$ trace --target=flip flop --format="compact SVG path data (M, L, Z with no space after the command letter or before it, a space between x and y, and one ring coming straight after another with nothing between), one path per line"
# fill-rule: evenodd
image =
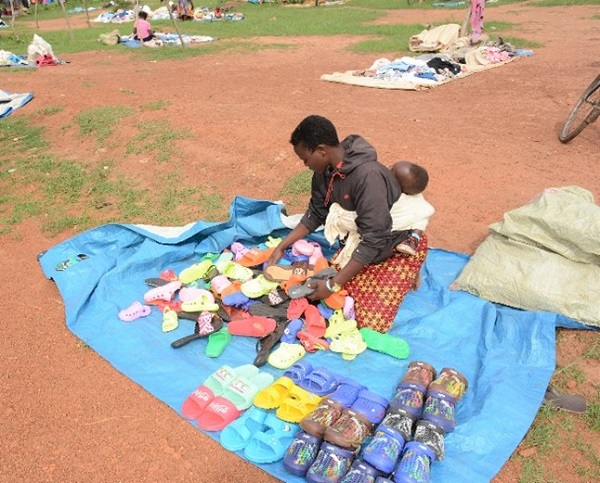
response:
M253 399L259 391L273 383L274 377L270 374L263 372L259 373L254 376L249 378L245 377L238 377L225 388L222 395L214 398L200 415L197 421L198 426L205 431L218 431L222 430L229 424L239 417L245 410L252 406Z
M325 334L327 328L325 319L320 313L317 307L313 305L308 305L304 311L305 323L305 331L314 336L318 338L322 338Z
M291 265L269 265L263 271L265 278L274 282L284 282L288 281L293 277L300 279L303 281L315 274L314 273L313 267L309 266L308 263L294 263Z
M272 366L279 369L287 369L302 358L307 352L301 344L290 344L283 342L281 342L278 348L269 355L268 359L268 363Z
M187 419L196 420L202 412L215 397L222 395L225 388L234 380L238 377L252 377L258 373L258 369L250 363L233 368L227 365L221 366L218 370L213 373L187 397L182 406L181 413Z
M301 298L306 297L311 294L317 289L317 285L312 278L305 280L304 283L291 286L288 289L288 294L289 298L293 299L297 299Z
M152 287L157 287L165 285L171 282L169 281L159 277L153 277L145 279L144 283L149 286Z
M268 414L264 421L264 429L253 434L244 450L244 455L249 461L260 464L264 464L273 463L283 458L294 437L298 430L299 426L282 421L272 414Z
M268 413L264 410L257 407L252 407L239 418L224 428L220 435L220 442L223 447L230 451L240 451L246 447L255 433L262 431L265 427L264 423Z
M254 399L253 404L257 407L264 409L274 409L280 406L281 403L289 396L291 391L295 384L291 379L285 376L282 376L266 388L258 392Z
M171 348L178 349L193 341L208 337L212 333L220 330L223 326L223 320L218 316L209 312L203 312L198 319L195 328L194 334L182 338L174 341L171 344Z
M277 323L275 319L257 316L251 316L246 318L233 320L228 324L228 330L233 335L253 337L257 337L262 338L274 331L276 329Z
M560 393L552 386L548 386L542 404L547 407L555 408L576 413L585 413L587 410L587 404L585 399L579 395L572 395Z
M387 334L380 333L367 327L359 329L359 331L364 341L369 349L385 354L389 355L397 359L406 359L409 357L410 351L408 343L403 339Z
M291 300L287 310L287 317L291 320L300 318L304 313L304 312L309 305L308 299L304 298L297 299Z
M294 385L291 390L289 395L276 410L277 417L284 421L294 423L298 423L312 412L323 398Z
M320 396L324 396L334 391L339 385L339 376L324 367L318 367L311 372L302 379L299 384L300 387L312 393Z
M146 305L142 305L140 302L136 301L132 303L132 305L127 308L120 311L118 315L119 319L126 322L131 322L139 318L148 316L151 312L151 308Z
M297 337L307 352L316 352L320 350L329 350L329 343L325 339L317 337L309 333L304 331L297 332Z
M266 305L277 306L289 300L288 296L282 289L275 288L261 298L260 301Z
M262 316L277 319L283 319L287 320L287 305L282 305L274 307L260 302L258 302L249 307L249 314L257 316Z
M289 322L281 320L282 321L278 321L274 331L258 340L256 345L257 355L254 361L254 365L261 367L265 365L273 348L280 340Z
M205 354L207 357L214 358L219 357L223 352L232 339L232 336L229 332L227 327L223 327L217 331L210 334L208 338L208 342L205 350Z
M275 249L275 247L270 247L263 250L256 248L252 248L242 256L238 262L241 265L245 267L253 267L261 265L269 260L269 258Z

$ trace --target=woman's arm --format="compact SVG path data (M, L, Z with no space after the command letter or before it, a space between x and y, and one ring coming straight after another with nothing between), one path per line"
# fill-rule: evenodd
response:
M282 241L275 249L271 255L268 262L269 265L276 264L279 259L283 256L284 251L296 241L305 237L312 232L306 226L301 223L299 223Z

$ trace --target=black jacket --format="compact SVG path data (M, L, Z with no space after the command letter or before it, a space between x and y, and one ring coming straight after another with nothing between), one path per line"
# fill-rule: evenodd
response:
M353 259L363 264L377 263L390 257L394 246L405 234L397 232L392 234L392 221L389 208L400 198L401 189L389 168L379 162L375 148L359 135L350 135L341 142L344 152L343 163L335 169L330 168L323 174L313 173L311 198L308 208L301 221L311 232L324 224L331 204L338 203L343 209L357 212L356 224L362 240L352 255Z

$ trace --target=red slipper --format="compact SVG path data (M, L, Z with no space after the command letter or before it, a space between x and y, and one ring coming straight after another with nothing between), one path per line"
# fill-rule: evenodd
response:
M318 338L324 337L326 329L326 321L320 313L317 307L313 305L308 305L304 312L306 331L310 334Z
M308 353L309 352L315 352L319 350L329 350L329 343L324 339L315 336L309 333L304 331L297 332L297 337Z
M304 314L305 310L309 305L308 299L304 298L300 298L291 300L289 305L287 309L287 316L289 320L300 318Z
M234 335L257 337L261 338L269 334L275 330L277 324L275 320L270 318L259 316L252 316L247 318L232 320L228 325L228 329L231 334Z

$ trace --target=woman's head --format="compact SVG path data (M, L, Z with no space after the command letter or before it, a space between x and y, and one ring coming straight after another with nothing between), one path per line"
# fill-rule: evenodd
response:
M336 129L331 121L322 116L312 115L303 119L293 132L291 136L290 143L294 146L303 143L309 150L314 151L318 146L322 144L330 146L339 146L339 141Z
M339 151L339 140L336 129L331 121L321 116L316 115L312 115L307 117L296 127L291 136L290 141L294 148L295 152L308 168L315 172L322 173L326 170L328 166L331 166L336 158L334 151Z
M146 20L148 15L147 16L147 12L143 11L139 11L138 13L138 17L143 19Z

